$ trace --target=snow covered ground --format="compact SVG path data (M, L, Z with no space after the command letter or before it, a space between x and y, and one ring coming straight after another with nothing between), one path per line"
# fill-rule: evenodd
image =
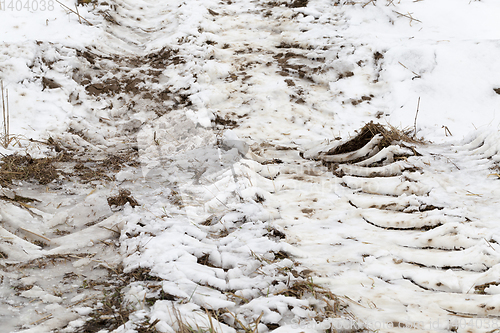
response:
M311 0L246 1L184 0L94 1L76 6L73 1L3 1L1 7L0 77L5 88L3 100L10 110L9 146L0 149L5 158L0 166L0 268L0 324L4 332L182 332L182 324L204 332L332 332L337 330L489 332L499 328L500 243L498 221L499 141L497 111L500 106L500 41L499 2L492 0L351 1ZM360 130L371 121L410 130L407 142L387 142L385 132ZM363 140L350 141L357 133L366 134Z

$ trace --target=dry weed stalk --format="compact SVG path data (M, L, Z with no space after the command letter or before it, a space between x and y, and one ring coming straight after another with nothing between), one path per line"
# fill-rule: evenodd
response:
M54 0L58 3L64 8L77 15L81 24L81 22L82 19L86 22L91 26L93 26L93 24L83 17L76 11L70 8L59 1L58 0Z
M417 130L417 119L419 111L420 103L420 96L418 99L416 112L414 122L414 131L413 138L417 137L416 136Z
M409 25L412 26L412 22L415 21L421 23L423 22L417 19L412 16L413 13L408 12L407 14L404 14L397 11L394 11L395 13L401 17L405 17L409 19L410 20Z
M196 328L195 328L188 324L182 317L181 313L176 307L172 305L173 318L174 318L177 325L176 333L217 333L217 331L214 327L211 314L205 309L207 315L209 320L210 327L204 328L197 325L196 324ZM219 327L221 331L223 330Z
M10 140L10 114L9 109L8 94L8 90L4 89L3 80L1 80L0 83L1 92L2 100L2 107L3 122L2 124L3 138L2 147L7 148L9 144Z

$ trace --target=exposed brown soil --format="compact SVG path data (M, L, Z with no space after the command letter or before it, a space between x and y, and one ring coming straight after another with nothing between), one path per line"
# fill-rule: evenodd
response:
M139 205L137 201L131 196L131 192L128 190L124 189L120 189L118 195L114 197L111 197L107 198L108 205L111 207L119 207L123 206L127 203L128 203L133 207L135 207Z
M222 126L223 128L227 128L231 129L235 127L237 127L237 122L233 120L228 118L227 116L223 118L217 114L215 119L214 122L217 126L218 125Z
M289 8L295 8L306 7L308 3L308 0L294 0L289 6Z

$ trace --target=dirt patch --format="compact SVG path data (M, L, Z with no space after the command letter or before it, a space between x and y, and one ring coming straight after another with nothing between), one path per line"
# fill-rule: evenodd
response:
M120 207L126 205L124 204L128 203L133 207L135 207L139 205L137 201L131 196L131 192L128 190L124 189L120 189L119 191L119 195L114 197L111 197L107 198L108 205L112 208Z
M42 79L42 85L43 89L41 90L50 89L54 89L59 88L62 86L56 82L52 79L51 79L44 77Z
M159 51L151 53L145 57L149 61L150 65L154 68L163 69L168 66L173 65L182 64L180 63L185 63L185 60L177 55L179 51L165 47Z
M294 0L290 2L286 1L272 1L265 4L269 7L279 7L282 5L284 5L289 8L297 8L306 7L308 3L309 0Z
M289 8L295 8L306 7L308 4L308 0L294 0L289 6Z
M355 106L361 103L370 101L374 96L373 95L367 96L365 95L360 98L355 100L350 100L351 104ZM344 105L344 102L343 103Z
M338 76L338 80L345 79L343 78L348 78L354 76L354 73L352 71L348 71L344 73L340 73Z
M266 236L270 237L274 237L280 239L284 239L286 238L286 234L279 230L275 228L271 228Z
M216 126L222 126L223 128L227 128L231 129L236 127L238 126L237 122L233 120L228 118L227 116L223 118L217 114L215 119L214 122Z
M214 265L213 264L210 260L210 254L208 253L204 253L201 257L197 258L197 263L203 265L210 267L218 267Z
M384 57L384 55L378 51L377 51L373 54L374 60L376 65L378 65L378 64Z
M474 293L477 294L485 295L488 294L486 291L487 288L491 286L496 286L500 285L500 282L490 282L484 284L475 286L474 289Z
M97 99L113 97L118 98L118 103L111 102L110 108L114 108L113 103L121 105L124 100L126 105L120 106L133 110L137 108L137 104L142 105L147 100L147 109L155 111L159 117L175 107L191 106L190 94L183 89L175 89L171 87L152 88L151 84L158 83L164 69L170 66L185 64L186 60L178 55L179 50L166 47L142 57L123 57L102 55L98 50L89 49L75 51L83 63L79 66L75 66L72 76L73 80L84 87L89 97ZM77 105L81 104L80 97L76 95L69 99L70 103Z

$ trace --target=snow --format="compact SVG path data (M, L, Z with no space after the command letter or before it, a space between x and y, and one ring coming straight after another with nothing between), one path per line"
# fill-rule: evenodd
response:
M413 327L421 331L487 332L497 327L500 216L498 210L499 110L500 4L496 0L304 1L268 1L101 1L77 7L84 21L55 2L45 10L8 8L8 0L1 3L0 78L8 92L11 144L0 149L2 155L29 153L33 158L58 156L49 138L77 157L70 162L58 161L58 167L68 173L127 154L130 161L108 179L84 181L61 177L46 185L21 180L0 188L0 319L4 332L79 332L99 310L105 319L106 295L119 289L121 306L130 310L127 320L112 328L93 328L100 332L134 332L151 324L159 332L175 332L184 323L195 329L234 332L248 329L263 332L323 332L330 329L363 328L383 332L406 331ZM370 121L410 129L427 143L408 142L381 147L382 135L376 134L366 145L342 154L331 153ZM135 201L111 208L107 200L127 189ZM319 290L309 290L316 284L339 299L330 301L342 308L333 314ZM296 297L292 291L302 285L307 291ZM26 203L15 196L38 199ZM61 1L73 10L74 1Z

